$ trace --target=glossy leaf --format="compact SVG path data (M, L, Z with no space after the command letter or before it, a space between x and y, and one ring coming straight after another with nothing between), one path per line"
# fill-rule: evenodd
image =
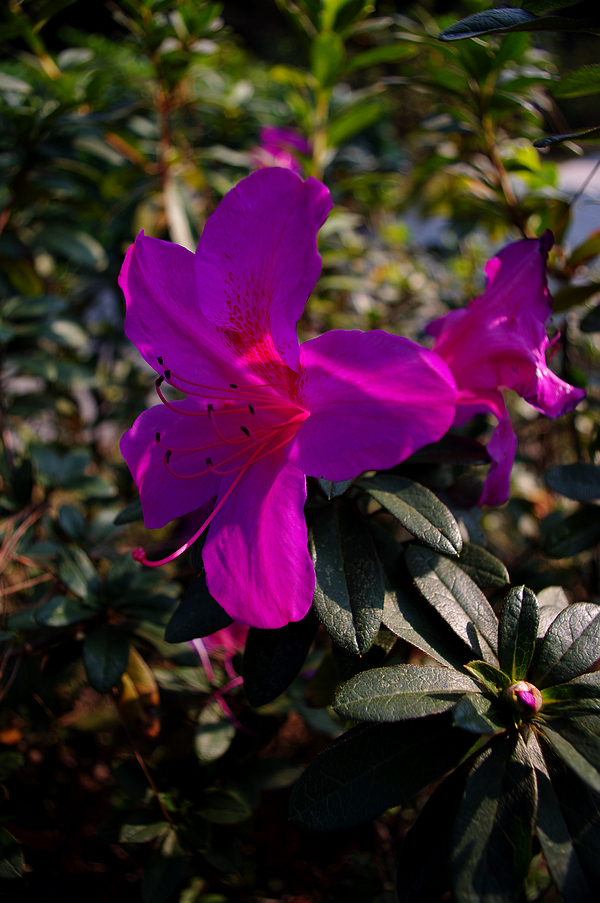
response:
M593 464L580 463L568 465L558 465L549 469L544 476L544 480L549 488L569 498L582 502L591 502L600 498L600 467Z
M407 566L423 596L430 602L457 634L472 648L476 658L484 659L497 666L498 621L490 603L477 586L457 564L433 551L413 545L406 549L406 558Z
M231 624L233 620L211 596L206 585L204 573L196 577L185 592L178 607L173 614L165 630L165 639L171 643L179 643L205 637Z
M378 815L386 809L400 804L454 767L469 749L473 741L472 735L453 729L446 714L416 720L411 723L362 725L349 731L330 745L311 763L297 783L292 794L290 812L293 821L301 827L316 830L327 830L351 827Z
M96 587L96 571L93 564L85 552L76 546L63 549L58 562L58 575L61 582L77 596L85 600Z
M478 757L469 776L452 833L451 867L453 898L459 903L476 900L480 903L512 903L518 902L529 865L536 810L536 788L535 773L522 739L519 735L516 741L512 737L498 738Z
M473 14L440 32L439 39L449 41L477 37L500 32L529 31L549 31L576 32L595 34L600 34L600 22L596 16L585 19L572 19L556 16L539 17L523 9L515 8L500 8Z
M564 683L588 670L600 658L600 606L589 603L575 603L560 613L553 622L544 639L537 662L533 671L532 682L541 689L556 684Z
M127 636L119 626L109 624L104 624L86 636L83 647L83 662L88 679L92 687L100 693L108 693L117 684L127 667L129 656L129 644Z
M358 485L387 510L416 538L428 546L444 554L458 555L462 547L462 539L458 525L450 511L430 490L411 480L391 474L378 474L373 477L360 481Z
M457 563L480 588L499 588L510 582L508 571L502 562L484 548L474 543L464 543Z
M268 629L250 628L247 636L243 661L244 692L251 706L259 707L268 703L284 692L300 672L313 641L318 625L314 614L311 609L306 617L298 622L291 622L282 628Z
M141 810L132 814L121 824L118 839L120 843L144 843L164 833L169 827L163 816L156 812L147 810Z
M251 810L245 801L237 794L232 791L218 788L209 788L202 797L199 811L203 818L212 823L226 825L237 824L247 819L251 814Z
M64 596L53 596L39 608L35 610L35 620L40 626L55 627L63 627L72 625L95 616L98 612L93 608L83 604L79 600Z
M399 721L439 713L453 707L464 694L478 691L478 685L468 676L453 670L431 666L395 665L362 672L341 686L334 700L333 706L335 711L344 717L360 721L383 722Z
M498 693L509 687L511 680L509 676L504 672L484 661L472 661L465 665L466 670L484 684L490 691Z
M479 693L465 696L455 705L452 713L453 723L455 727L478 734L501 733L514 726L514 722L507 713L500 709L497 697Z
M600 509L594 506L586 506L567 517L548 534L544 543L544 552L549 556L555 558L566 558L595 547L600 541Z
M355 510L335 503L323 509L314 520L309 537L309 544L316 575L314 606L319 619L333 640L347 652L362 655L371 647L379 631L384 603L384 586L382 569L367 526Z
M512 588L505 599L499 621L498 636L498 653L500 668L511 677L513 682L525 679L534 653L539 621L539 607L535 594L525 586Z
M194 748L199 761L203 764L214 761L222 756L227 751L236 733L236 727L220 705L218 700L214 700L200 710L194 741Z
M600 794L600 714L581 714L576 717L549 717L541 728L545 736L550 742L556 752L565 763L578 774L580 778L594 790Z
M547 714L564 714L568 716L582 712L600 712L600 672L593 672L576 678L566 683L552 686L541 691L544 705L544 709Z

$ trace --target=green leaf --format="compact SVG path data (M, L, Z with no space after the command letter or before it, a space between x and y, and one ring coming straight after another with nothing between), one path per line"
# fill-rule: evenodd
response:
M140 499L135 499L119 512L114 519L113 523L119 526L138 521L143 519L141 503Z
M384 111L382 104L376 101L363 102L359 105L346 109L344 108L329 120L327 134L327 145L332 148L341 147L356 135L362 132L380 119Z
M190 858L182 849L175 831L170 829L161 844L154 852L145 868L141 884L141 891L142 903L164 903L181 884L186 874Z
M487 687L492 692L499 693L508 688L511 684L511 680L508 675L504 672L484 661L472 661L465 665L466 670L473 675Z
M200 574L194 579L185 592L180 603L170 619L165 631L165 639L171 643L179 643L205 637L231 624L233 620L221 607L209 593L204 574Z
M576 32L595 34L600 34L600 21L595 17L584 19L571 19L558 16L538 17L523 9L515 8L501 8L473 14L447 28L438 35L439 39L445 41L458 40L502 32L528 31L553 31Z
M345 58L345 51L344 44L340 36L334 32L321 32L316 36L311 45L311 72L322 89L332 88L336 83Z
M373 477L358 481L358 485L387 510L416 538L428 546L443 554L458 555L462 548L462 539L458 525L450 511L430 490L411 480L399 476L386 474L378 474Z
M566 903L596 903L597 897L593 890L600 885L600 861L597 855L597 850L600 844L600 822L598 815L600 799L564 765L542 736L539 741L533 733L529 737L528 747L536 769L538 792L537 832L545 859L552 878Z
M17 840L4 828L0 826L0 878L12 880L23 876L24 864L24 859L21 847Z
M349 653L361 655L368 651L377 636L381 622L384 600L383 573L368 528L363 520L354 509L338 504L326 506L315 518L309 536L309 546L316 574L314 606L319 619L333 640Z
M582 502L589 502L600 499L600 467L593 464L582 463L567 465L558 465L549 469L544 476L545 482L549 488L569 498Z
M540 725L540 729L563 761L587 784L598 793L600 793L600 714L581 714L576 718L572 717L566 718L548 717L546 722Z
M478 659L484 659L497 666L498 621L490 603L477 586L457 564L433 551L412 544L406 551L406 560L408 568L419 589L425 598L441 615L452 628L473 650Z
M589 603L575 603L560 613L552 623L543 641L538 660L535 666L531 680L539 689L566 682L588 670L600 658L600 606Z
M580 331L584 333L591 333L600 332L600 304L596 304L596 306L591 309L580 322L579 327Z
M423 605L420 599L415 599L413 595L400 589L386 593L382 622L392 632L431 657L442 665L457 669L460 669L472 654L470 647L460 640L436 611Z
M477 734L498 733L503 732L515 724L498 708L498 699L482 694L471 694L462 698L455 706L452 714L454 726Z
M553 95L559 97L577 97L589 95L600 92L600 64L589 64L569 72L562 76L559 82L553 86L552 91Z
M457 563L480 588L499 588L510 582L509 574L504 564L497 558L481 546L471 543L464 543Z
M63 596L54 596L35 611L35 620L40 626L51 627L65 627L91 618L97 615L97 610L83 604L78 600Z
M290 623L281 628L273 629L260 629L251 627L247 636L243 661L243 675L244 691L249 704L254 707L259 707L270 702L286 690L299 673L306 659L318 627L317 620L311 608L303 620Z
M405 60L414 56L416 52L414 48L405 44L397 43L392 43L375 47L357 54L350 60L344 69L344 75L356 71L360 69L387 63L398 62Z
M467 771L461 767L445 778L428 800L402 844L397 865L397 887L399 899L404 903L421 903L442 900L450 887L450 877L448 867L452 826L463 795Z
M298 826L315 830L329 830L351 827L378 815L388 808L401 804L454 767L466 753L472 744L472 736L462 731L453 731L448 716L444 714L417 720L411 723L359 725L337 739L310 764L295 786L290 803L291 818Z
M215 788L209 788L202 797L199 813L208 821L215 824L231 825L240 823L248 818L252 813L251 809L241 797L232 791Z
M337 482L321 479L318 480L319 485L328 499L330 500L343 494L349 487L353 483L353 479Z
M589 234L587 238L573 249L570 253L567 260L567 267L573 269L590 261L600 254L600 228ZM582 329L581 323L580 326L583 332L587 329ZM588 319L589 315L584 319Z
M566 518L546 536L543 550L549 556L555 558L565 558L573 556L596 546L600 541L600 509L594 506L588 506L582 508Z
M516 740L511 737L498 738L478 757L469 776L452 834L451 870L453 894L456 900L483 903L506 903L519 900L531 857L531 844L536 812L536 788L535 773L523 740L518 736Z
M118 839L120 843L144 843L162 834L167 830L169 826L162 816L155 812L146 810L141 810L130 815L120 826Z
M478 692L479 687L470 677L453 670L431 666L405 665L401 664L370 670L357 675L342 685L337 693L333 703L334 710L344 717L360 721L381 722L394 722L442 712L452 708L465 693Z
M129 645L127 636L120 627L110 624L104 624L86 636L83 647L83 661L86 673L91 686L100 693L107 693L117 685L127 666L129 657Z
M498 639L499 662L502 670L511 677L513 682L525 679L534 653L539 621L539 610L537 598L531 590L524 586L512 588L505 600L499 620Z
M214 761L222 756L229 748L236 732L236 727L223 710L216 698L202 709L199 716L194 741L194 748L199 761L203 764Z
M572 6L581 1L579 0L527 0L522 5L523 8L534 13L541 13L556 9Z
M62 550L58 562L58 575L61 582L77 596L85 600L96 587L97 577L95 567L87 555L81 548L75 546Z
M546 688L541 691L544 707L544 712L550 715L559 714L568 716L591 711L600 712L600 672L592 672L565 683Z
M596 282L590 282L583 284L561 286L553 295L553 311L558 312L565 311L575 306L581 305L594 295L600 292L600 283ZM536 142L536 146L547 146ZM564 141L569 136L563 136ZM574 138L578 136L570 136Z

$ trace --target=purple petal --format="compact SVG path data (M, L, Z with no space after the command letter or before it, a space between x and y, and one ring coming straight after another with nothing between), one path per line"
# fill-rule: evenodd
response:
M157 405L143 412L121 439L121 452L132 474L140 495L145 526L150 529L160 528L172 520L199 508L212 498L217 495L222 477L209 473L195 479L179 479L170 474L165 465L165 450L156 443L156 433L160 434L161 445L174 449L180 449L207 445L215 442L215 434L207 418L191 417L177 414L162 405ZM190 475L202 470L209 451L174 456L170 463L177 473ZM193 409L189 402L181 401L179 407Z
M304 504L306 497L306 480L302 473L279 454L270 456L252 466L234 488L211 524L203 552L208 590L233 619L240 623L263 628L276 628L304 617L311 606L315 582L315 577L307 546L307 530L304 515ZM229 484L224 477L220 495L227 493Z
M203 317L198 300L193 254L181 246L145 236L142 231L128 251L119 278L119 283L125 295L127 307L125 322L125 332L150 366L162 373L163 368L157 362L158 356L163 359L165 367L170 367L187 378L219 386L236 380L242 381L248 377L238 366L213 324Z
M386 469L395 465L419 448L440 438L453 422L456 392L453 379L445 363L436 355L408 340L382 332L332 331L301 345L300 403L311 412L285 451L287 458L308 475L338 481L353 478L365 470Z
M256 364L278 357L293 369L297 369L299 355L296 324L320 273L321 260L316 247L316 234L333 205L326 187L312 178L305 181L288 169L271 168L254 172L227 194L207 222L196 253L195 269L201 308L205 316L217 326L230 346L246 365Z
M487 445L487 450L492 460L479 504L500 505L507 501L510 491L510 477L517 447L517 439L513 429L508 411L505 410Z
M270 126L264 126L259 131L260 142L264 145L271 145L277 148L281 148L294 150L304 155L308 156L313 152L310 144L304 136L294 129L282 127Z
M489 312L495 309L509 316L518 317L524 310L544 324L552 312L552 299L548 290L546 276L546 262L548 253L553 243L553 236L549 230L539 239L524 239L510 244L500 251L497 256L488 261L485 268L487 279L485 294L471 304L484 304Z

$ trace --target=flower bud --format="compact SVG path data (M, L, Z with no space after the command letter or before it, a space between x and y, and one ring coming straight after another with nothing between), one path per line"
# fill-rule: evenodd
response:
M505 697L510 704L514 708L523 715L532 715L540 711L542 707L543 701L540 691L532 684L526 681L519 681L505 690Z

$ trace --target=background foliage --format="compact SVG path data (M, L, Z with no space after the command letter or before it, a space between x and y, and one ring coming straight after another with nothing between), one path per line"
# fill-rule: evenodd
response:
M574 62L567 36L582 32L597 51L598 14L576 18L536 0L517 8L490 11L478 0L450 12L359 0L279 0L277 6L174 0L124 0L99 6L98 27L90 29L82 0L10 0L2 7L0 85L0 591L2 595L2 708L0 712L0 873L6 900L105 900L125 892L146 903L287 900L395 900L434 900L447 889L421 884L433 858L448 856L455 900L488 899L556 900L553 880L567 901L597 898L599 753L596 679L600 471L597 359L600 228L573 243L569 232L574 198L560 188L558 163L596 145L598 65ZM511 499L502 509L478 509L489 424L483 418L394 470L345 484L311 484L307 509L317 580L314 613L279 631L224 632L230 621L206 593L198 548L185 560L150 574L130 559L129 551L147 540L135 491L117 442L150 398L154 377L122 334L123 302L116 281L125 252L139 230L194 248L206 218L229 188L250 171L263 125L292 126L311 142L303 172L325 180L337 205L319 236L324 270L299 327L304 339L331 328L379 328L420 339L426 322L481 292L482 265L504 242L553 230L557 241L548 265L562 343L554 364L565 379L588 388L587 403L559 422L543 420L515 398L510 402L520 441ZM366 800L364 775L350 765L342 801L306 812L306 802L341 749L345 766L390 747L396 757ZM536 679L549 701L550 715L516 716L502 696L511 680ZM574 879L549 839L557 824L580 869ZM505 870L499 891L480 883L484 857ZM490 779L499 792L497 814L482 810L481 784ZM464 823L490 828L467 855ZM177 523L153 535L155 546L177 544ZM313 759L293 796L294 825L288 821L289 788ZM506 830L515 838L515 853L501 847ZM456 766L432 797L430 785ZM435 610L441 586L450 607ZM569 106L569 98L590 97L588 105ZM553 673L556 655L571 666ZM582 832L597 855L586 858Z

